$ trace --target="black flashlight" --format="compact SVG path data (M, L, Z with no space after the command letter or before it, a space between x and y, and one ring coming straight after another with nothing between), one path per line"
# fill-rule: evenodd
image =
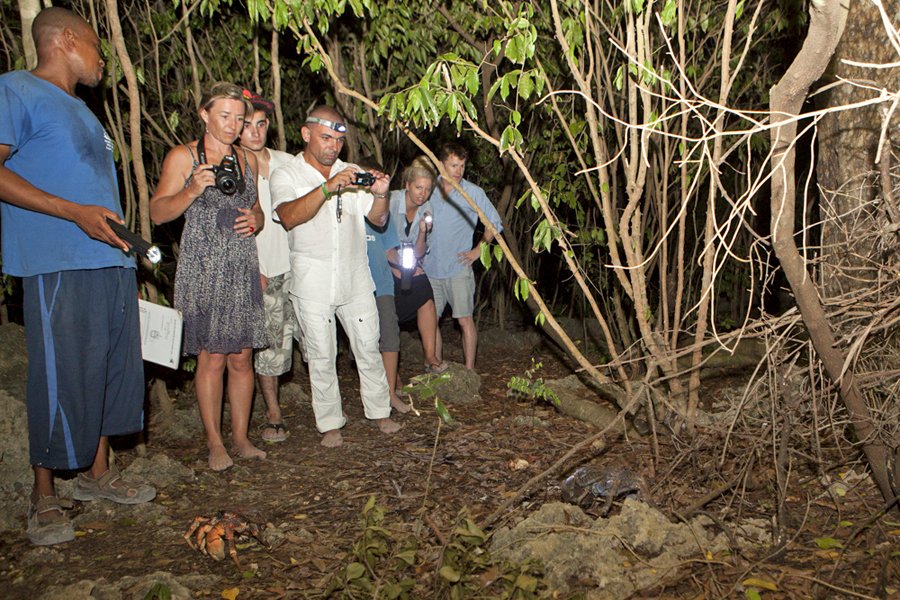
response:
M116 235L121 239L129 244L134 252L143 256L152 264L158 264L161 260L162 254L158 247L147 241L123 225L111 219L107 218L107 222Z

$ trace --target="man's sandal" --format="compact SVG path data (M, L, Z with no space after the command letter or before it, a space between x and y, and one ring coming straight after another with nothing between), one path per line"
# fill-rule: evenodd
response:
M121 504L138 504L148 502L156 496L156 489L148 484L140 484L128 481L123 478L116 467L110 466L107 472L97 479L91 478L87 472L80 473L76 479L76 483L73 493L73 499L81 501L91 501L99 499L106 499Z
M40 497L37 503L29 503L29 508L27 516L27 536L32 544L40 546L53 545L72 541L75 537L74 528L65 511L72 508L72 503L67 499L62 499L55 496Z
M288 434L284 423L265 423L260 427L263 431L261 436L263 441L273 443L283 442L287 439Z

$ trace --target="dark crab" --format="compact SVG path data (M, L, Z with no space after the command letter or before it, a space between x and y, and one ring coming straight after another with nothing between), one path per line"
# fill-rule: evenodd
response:
M561 482L561 499L566 502L572 503L586 509L600 501L604 502L600 512L604 517L609 511L613 502L618 499L630 497L639 499L643 499L645 484L643 478L637 473L625 467L617 466L608 466L587 465L578 468Z

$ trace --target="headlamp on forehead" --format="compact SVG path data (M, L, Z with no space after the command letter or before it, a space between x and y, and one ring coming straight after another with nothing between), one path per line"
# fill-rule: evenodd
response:
M305 123L313 123L322 125L340 133L345 133L347 130L347 125L342 122L337 122L313 116L308 116Z

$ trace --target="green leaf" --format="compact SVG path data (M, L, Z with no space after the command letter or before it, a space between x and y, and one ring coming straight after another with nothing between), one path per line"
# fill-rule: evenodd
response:
M745 597L749 600L761 600L761 596L758 590L750 588L745 590Z
M527 301L530 293L530 281L524 278L519 280L520 294L522 301Z
M639 14L642 12L643 8L644 5L643 0L632 0L632 6L635 14Z
M816 538L815 541L816 545L821 549L826 549L843 548L842 542L830 537L823 537L821 538Z
M736 20L740 19L744 11L744 0L740 0L736 5L735 20Z
M543 312L538 312L535 318L535 324L539 325L542 327L545 325L546 321L546 317Z
M436 395L434 403L435 407L435 411L444 422L449 425L455 421L442 401Z
M403 551L396 554L395 557L399 560L410 566L414 565L416 558L416 551L413 549L410 549Z
M518 90L520 95L523 99L528 99L533 92L535 87L533 77L530 72L523 72L519 82Z
M492 262L492 256L490 248L490 244L486 243L480 243L480 261L486 270L490 269Z
M492 245L494 258L496 262L500 263L503 258L503 250L499 244Z
M458 582L461 578L460 573L448 565L444 565L439 571L439 575L446 580L452 583Z
M499 149L501 153L512 148L513 149L517 148L523 141L521 134L516 128L511 125L508 125L501 134L500 147Z
M663 10L660 15L661 20L664 26L669 26L675 21L677 10L676 4L674 0L666 0Z
M617 69L616 74L614 78L614 86L617 91L621 91L623 86L624 68L624 64Z
M358 562L352 562L347 565L346 570L346 579L349 581L355 580L361 578L365 573L365 566Z
M479 75L478 70L473 67L469 71L466 80L466 84L467 90L470 95L474 95L477 94L479 87Z

